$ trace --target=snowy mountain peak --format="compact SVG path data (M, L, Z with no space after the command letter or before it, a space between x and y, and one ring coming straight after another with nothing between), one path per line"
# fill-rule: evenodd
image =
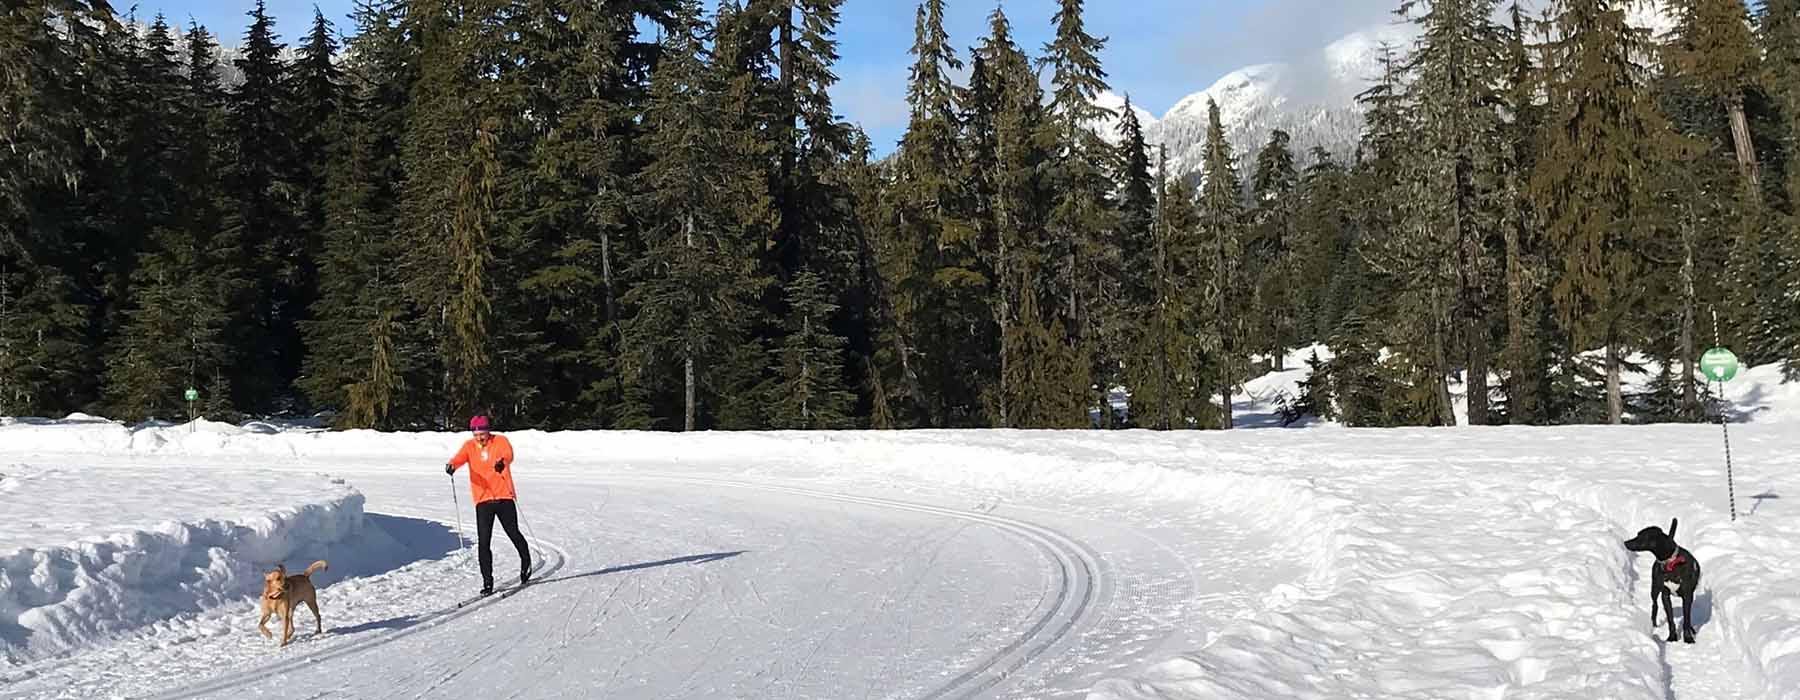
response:
M1344 159L1352 155L1362 127L1363 115L1355 97L1381 77L1383 52L1390 49L1397 60L1406 56L1418 36L1417 26L1406 22L1385 22L1345 35L1319 49L1283 62L1252 65L1225 74L1205 89L1182 98L1159 120L1138 109L1149 143L1167 145L1173 173L1193 173L1200 168L1208 118L1207 100L1217 101L1229 142L1241 164L1253 158L1276 128L1290 133L1294 152L1302 158L1316 145ZM1631 4L1630 22L1662 36L1675 26L1665 0L1649 0ZM1095 101L1116 111L1123 100L1109 92ZM1117 139L1115 121L1103 133L1109 139ZM1534 3L1526 3L1535 17Z

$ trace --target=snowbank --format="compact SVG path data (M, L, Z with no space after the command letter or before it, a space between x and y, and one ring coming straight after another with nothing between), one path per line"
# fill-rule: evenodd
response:
M63 653L116 634L188 612L256 596L263 572L279 562L298 568L318 558L364 560L370 551L393 547L382 532L364 533L363 496L339 480L290 474L241 475L223 484L159 470L153 472L113 469L37 469L23 464L0 468L0 503L12 526L0 531L0 651L9 663L20 663ZM39 428L61 438L61 426ZM330 573L318 577L322 584L334 579Z

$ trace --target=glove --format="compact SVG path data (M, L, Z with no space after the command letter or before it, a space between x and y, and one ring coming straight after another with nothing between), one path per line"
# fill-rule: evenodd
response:
M495 461L494 469L496 473L503 473L506 467L504 459L500 459Z
M446 464L445 469L445 473L448 475L454 475L455 470L454 466L450 464Z

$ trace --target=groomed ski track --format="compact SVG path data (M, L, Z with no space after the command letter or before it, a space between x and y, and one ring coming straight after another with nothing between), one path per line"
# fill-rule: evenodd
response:
M1037 553L1055 585L1021 631L997 651L964 668L942 684L916 698L923 700L957 700L982 697L1065 642L1071 633L1093 617L1111 591L1098 556L1077 541L1053 529L1022 520L974 510L961 510L891 499L829 492L788 486L673 475L634 475L610 480L614 484L690 485L729 489L745 489L963 521L1003 532ZM154 700L201 697L286 696L283 691L270 691L299 666L321 669L350 656L383 654L384 648L420 633L439 629L454 634L455 626L482 609L531 592L532 586L500 588L494 595L457 608L453 604L423 616L415 625L351 641L333 642L330 635L316 639L297 635L293 656L279 654L275 660L153 695ZM573 564L565 548L552 540L528 537L535 551L548 553L534 563L534 578L548 585ZM504 540L497 537L496 561L509 561ZM530 691L515 692L518 697L534 697ZM427 690L432 694L445 689L440 687Z

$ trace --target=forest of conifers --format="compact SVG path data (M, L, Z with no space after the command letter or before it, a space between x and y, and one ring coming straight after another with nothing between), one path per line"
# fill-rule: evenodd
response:
M103 0L17 0L0 18L0 414L183 419L188 387L209 419L328 413L339 427L435 428L480 411L513 428L780 429L951 427L1229 428L1232 387L1277 365L1284 350L1325 344L1295 408L1354 426L1455 424L1451 376L1463 376L1470 424L1702 420L1707 396L1691 365L1706 347L1725 343L1747 362L1800 368L1800 164L1800 0L1671 0L1675 29L1659 36L1630 26L1619 0L1555 0L1538 13L1498 0L1405 0L1396 20L1416 24L1416 42L1391 48L1360 99L1367 122L1351 157L1277 133L1254 153L1233 153L1215 107L1201 170L1166 173L1128 107L1116 119L1094 101L1109 85L1081 0L1063 0L1054 17L1009 17L996 8L984 36L947 37L941 0L920 4L906 97L911 119L899 144L874 144L831 105L837 0L362 0L342 30L318 15L286 46L260 6L242 27L171 26L161 17L122 16ZM1054 40L1021 47L1012 22L1047 23ZM1647 389L1625 390L1632 356L1655 360ZM1098 411L1111 387L1130 389L1129 413Z

